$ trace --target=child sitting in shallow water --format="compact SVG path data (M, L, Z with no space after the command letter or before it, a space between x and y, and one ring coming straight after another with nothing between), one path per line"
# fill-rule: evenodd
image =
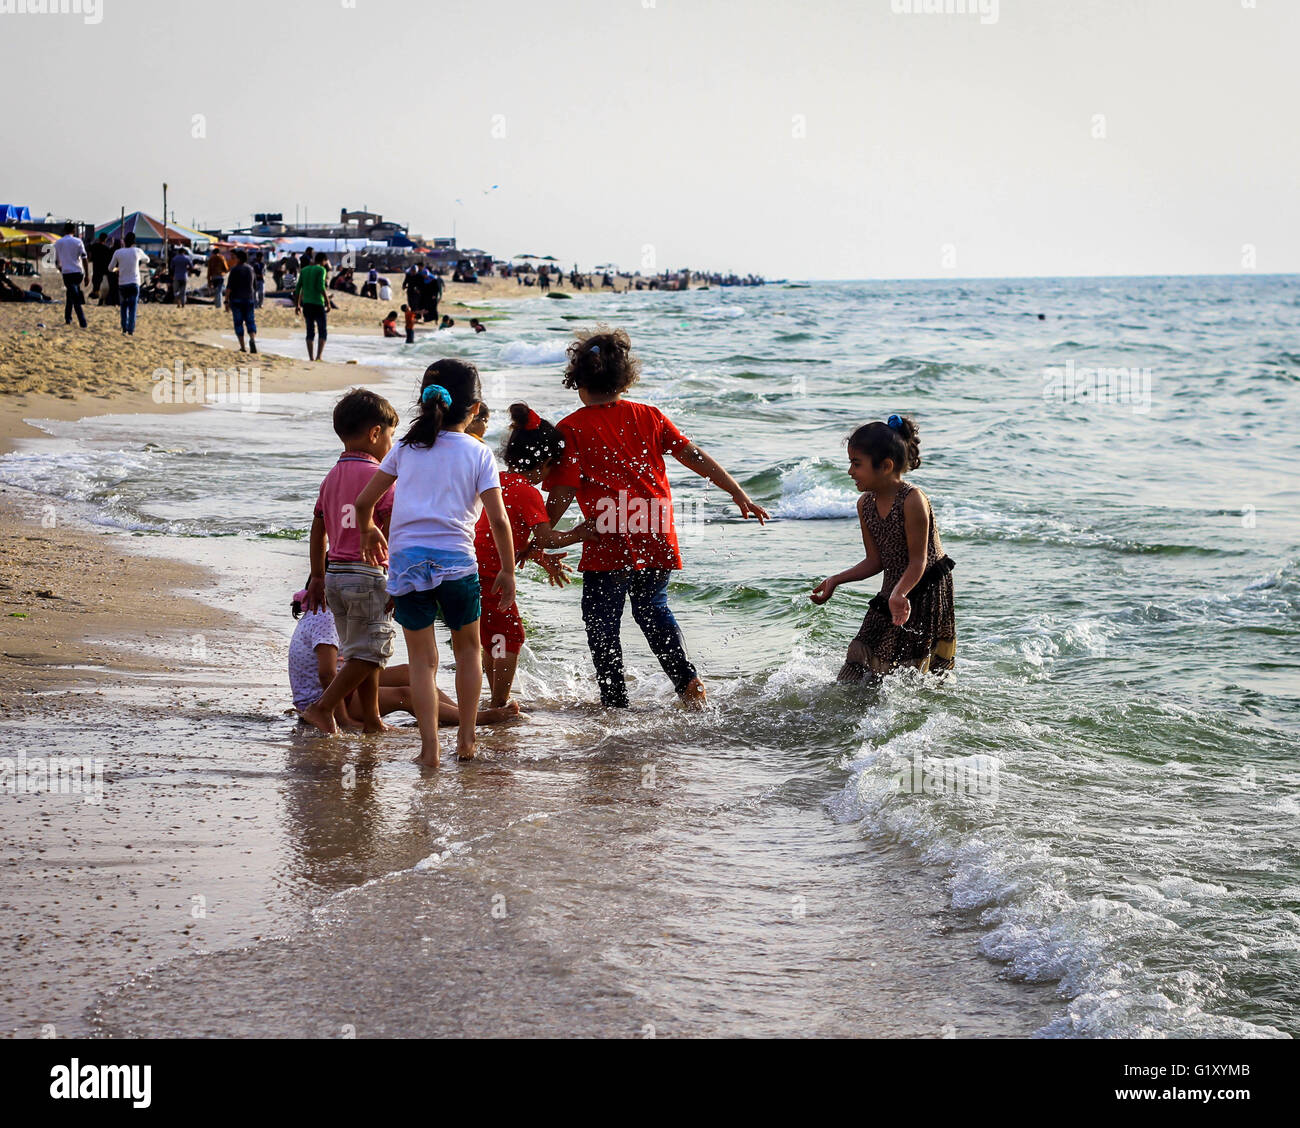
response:
M304 610L307 594L305 588L293 597L291 612L297 623L290 642L288 665L293 703L300 715L319 700L338 672L339 639L333 614L327 609L312 612ZM380 674L379 710L382 715L403 711L414 714L408 664L386 667ZM361 711L354 691L336 705L333 716L340 729L362 730ZM476 723L489 724L514 719L518 714L518 706L513 704L509 707L479 709ZM456 704L438 688L438 725L459 725L459 714Z
M883 571L884 579L880 593L872 599L859 632L851 644L837 680L846 683L881 676L903 665L926 672L947 673L955 661L955 623L951 559L944 554L930 501L922 491L903 481L902 474L921 465L918 432L913 420L892 414L886 422L873 422L858 428L848 437L849 473L861 493L857 507L866 557L857 565L823 581L809 596L814 603L825 604L840 584L862 580Z

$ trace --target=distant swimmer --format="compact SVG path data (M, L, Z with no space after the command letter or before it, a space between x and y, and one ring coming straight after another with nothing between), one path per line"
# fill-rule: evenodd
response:
M481 333L486 332L486 327L476 318L471 318L469 324L472 329L477 333Z

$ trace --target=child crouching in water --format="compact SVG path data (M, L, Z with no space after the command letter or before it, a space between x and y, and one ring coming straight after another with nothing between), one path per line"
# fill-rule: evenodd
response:
M300 716L323 696L338 672L339 639L333 614L329 610L305 611L307 593L305 589L294 595L290 611L296 622L288 653L288 670L293 703ZM408 665L387 666L381 671L378 703L380 715L403 711L414 714ZM363 729L362 722L351 714L350 709L358 709L355 692L336 704L333 715L340 728ZM459 713L455 704L439 688L438 694L438 724L459 725ZM490 724L514 718L514 712L508 708L479 709L477 720L478 724Z
M486 445L464 433L482 401L478 373L473 364L446 358L426 368L419 397L419 414L398 444L393 447L356 500L356 519L366 560L377 561L390 554L388 592L393 597L395 618L403 629L408 650L412 697L423 746L417 762L437 768L440 756L435 677L439 655L432 625L440 614L451 634L456 663L457 705L459 709L458 758L473 759L476 750L475 717L483 679L478 622L480 615L479 569L474 550L474 529L480 513L485 509L501 566L490 591L500 607L510 607L515 596L513 541L494 458ZM394 492L388 538L374 523L375 506L391 486Z
M656 407L622 398L640 376L626 331L601 329L581 336L569 347L564 387L576 390L584 406L557 424L565 445L563 463L548 479L548 514L554 527L576 495L582 512L599 536L585 543L579 566L583 576L582 613L604 706L628 706L620 632L624 604L630 595L633 616L684 706L702 709L707 692L686 652L681 632L666 600L669 576L682 567L664 458L668 453L695 473L710 480L732 498L743 517L756 516L762 525L768 516L715 460L698 448Z
M837 680L856 683L869 675L879 677L901 666L942 674L954 667L956 637L952 577L953 561L944 554L932 507L925 493L902 480L902 474L921 465L918 432L913 419L891 415L887 422L873 422L858 428L848 438L849 474L861 492L857 507L866 557L857 565L823 581L809 596L815 604L825 604L840 584L862 580L883 571L882 590L873 598Z
M559 465L565 447L557 428L521 402L510 406L512 424L500 452L507 469L501 476L502 496L510 522L516 558L520 563L530 556L541 564L553 584L564 585L566 572L560 558L548 555L544 550L565 547L596 536L587 521L561 534L553 531L538 484ZM519 656L526 634L517 603L501 608L488 589L501 567L486 512L479 518L475 542L483 596L483 611L479 626L484 662L493 708L508 705Z

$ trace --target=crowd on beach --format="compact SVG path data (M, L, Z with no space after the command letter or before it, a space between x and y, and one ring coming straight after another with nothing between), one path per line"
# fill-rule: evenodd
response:
M297 624L290 644L289 668L294 704L304 722L329 735L345 728L382 734L385 715L402 709L415 715L421 739L420 763L436 768L440 759L439 725L456 725L458 758L475 757L475 726L520 718L512 690L527 631L517 601L515 573L525 562L535 562L551 585L565 586L574 575L563 550L580 544L581 612L603 707L629 706L620 635L625 603L684 708L702 709L708 694L668 602L669 580L682 565L664 456L670 456L726 493L744 518L770 519L723 467L680 431L661 409L626 398L641 372L626 331L602 328L575 336L561 381L583 405L553 424L523 402L511 403L500 468L483 440L490 416L473 363L445 358L428 365L421 381L415 418L397 442L398 414L387 400L366 388L349 390L334 407L333 427L344 449L320 485L311 525L308 582L290 601ZM943 551L930 500L902 477L921 463L916 422L894 415L859 427L848 438L848 472L861 494L858 512L864 555L857 564L822 581L809 595L814 604L825 604L839 586L883 573L883 588L872 601L838 675L844 683L879 677L903 666L943 676L956 658L951 559ZM454 700L435 686L439 655L433 627L442 619L456 663ZM398 626L403 630L409 662L389 668ZM558 525L576 499L582 520L562 532ZM485 677L491 698L480 705Z

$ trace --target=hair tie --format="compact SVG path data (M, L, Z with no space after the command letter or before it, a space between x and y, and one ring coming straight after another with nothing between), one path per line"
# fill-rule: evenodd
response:
M598 345L592 345L588 350L590 354L595 355L599 355L600 350Z
M525 429L530 430L536 430L540 428L542 421L540 417L533 409L528 408L525 424Z
M901 431L903 424L903 420L898 414L893 414L885 421L888 427L897 431Z
M450 407L452 401L450 394L444 386L437 384L430 384L425 387L421 393L421 403L427 405L431 399L439 399L444 407Z

